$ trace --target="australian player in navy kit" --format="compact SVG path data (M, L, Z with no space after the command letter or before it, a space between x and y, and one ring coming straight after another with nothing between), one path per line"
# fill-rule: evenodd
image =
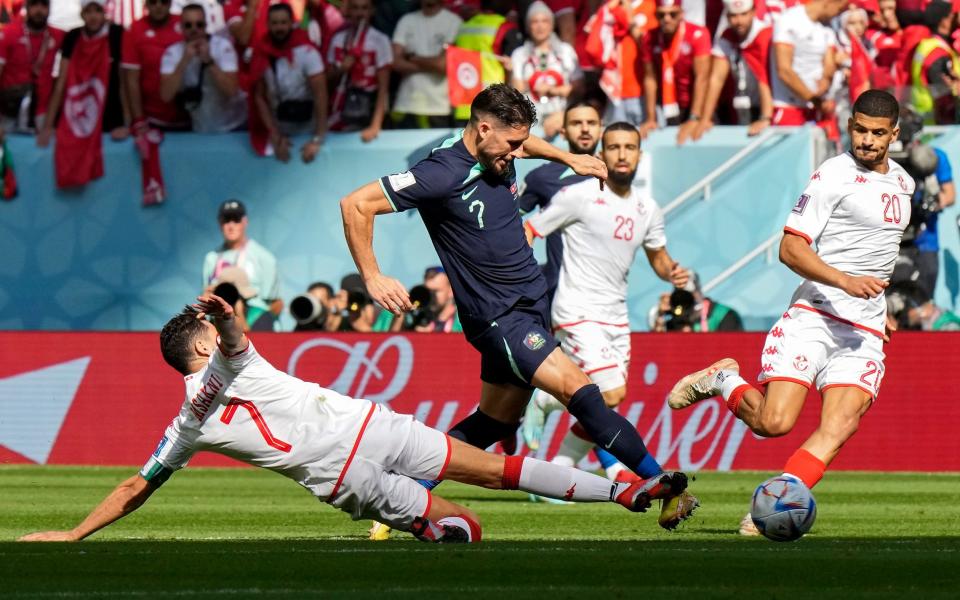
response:
M526 97L506 84L494 84L479 93L471 105L471 119L461 134L451 138L408 171L381 178L349 194L340 202L347 243L372 298L396 315L413 308L402 283L380 272L372 246L374 216L417 208L451 282L466 338L481 354L482 391L478 410L454 426L448 434L482 449L515 433L534 386L558 398L595 441L645 479L634 484L647 500L678 498L688 484L684 473L664 472L631 424L605 404L601 392L558 347L549 325L547 284L526 240L517 205L517 188L514 158L541 158L565 164L580 174L605 179L606 167L597 157L567 153L528 133L536 117L535 107ZM672 518L661 517L661 524L671 529L687 516L682 502L664 502L675 507ZM504 470L514 468L508 459Z
M578 174L565 164L556 162L550 162L529 172L525 178L518 203L522 215L547 206L554 195L564 187L578 183L590 177ZM593 104L585 100L569 104L564 113L563 131L568 143L570 152L577 154L594 155L600 139L601 123L600 110ZM558 231L547 236L546 241L547 260L543 268L543 273L546 278L549 296L552 298L557 287L563 250L562 234Z

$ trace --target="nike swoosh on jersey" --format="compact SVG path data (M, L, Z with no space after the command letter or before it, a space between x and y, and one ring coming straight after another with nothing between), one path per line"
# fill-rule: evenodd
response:
M479 186L474 186L469 192L465 192L461 197L464 201L468 200L476 191L478 187Z

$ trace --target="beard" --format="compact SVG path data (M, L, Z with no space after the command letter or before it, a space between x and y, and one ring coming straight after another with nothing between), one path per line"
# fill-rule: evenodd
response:
M280 33L276 33L270 32L270 38L272 43L277 46L282 46L288 41L292 34L292 29L285 32Z
M626 173L617 172L613 170L609 170L607 179L618 187L626 187L631 185L634 180L636 172L636 168Z

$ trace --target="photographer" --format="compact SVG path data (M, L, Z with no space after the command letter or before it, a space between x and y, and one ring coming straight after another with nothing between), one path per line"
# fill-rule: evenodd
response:
M309 286L305 294L299 295L290 301L290 312L296 322L295 331L331 331L335 330L331 322L335 311L331 310L334 300L334 289L326 282L315 282Z
M674 288L673 293L662 293L659 305L651 310L649 320L650 330L659 332L674 331L690 332L743 331L744 329L740 316L734 309L719 303L703 295L698 276L692 272L689 282L684 288Z
M892 330L939 331L960 331L960 317L946 309L935 305L931 298L917 285L912 283L901 283L890 286L885 293L888 316L888 327L893 324Z
M257 297L257 290L251 286L246 273L241 267L230 266L223 269L215 280L211 283L205 291L223 299L233 308L235 316L244 332L257 331L273 331L273 317L269 312L249 302Z
M912 199L912 209L910 222L903 235L900 253L901 258L893 279L902 281L905 270L911 270L915 273L906 277L918 285L928 297L933 297L939 270L939 259L938 219L942 210L954 204L956 195L950 162L945 152L919 142L922 125L920 117L911 111L904 111L900 120L902 147L898 149L891 144L890 154L916 181L916 190Z

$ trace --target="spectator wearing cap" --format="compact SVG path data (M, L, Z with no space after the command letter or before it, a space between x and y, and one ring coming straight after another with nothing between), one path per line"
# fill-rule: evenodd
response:
M711 42L710 34L704 27L684 21L684 12L679 0L657 0L656 17L660 25L644 37L641 53L644 71L643 82L646 107L646 121L640 126L643 136L657 127L656 111L658 104L667 125L680 125L677 138L681 143L693 131L703 114L710 68Z
M333 331L348 332L382 332L389 331L394 320L392 314L387 311L379 311L367 292L363 279L359 274L353 273L342 277L340 288L332 305L335 315L328 322Z
M30 133L42 127L53 86L53 65L65 32L49 26L47 22L50 10L49 0L27 0L25 19L12 21L0 30L0 132Z
M580 70L575 49L569 44L562 41L554 32L555 21L553 12L544 2L537 0L530 5L526 14L527 41L512 53L512 86L525 94L537 106L538 120L542 124L546 138L551 138L559 132L563 124L563 116L568 96L582 83L583 75Z
M691 133L691 140L697 140L714 126L714 114L719 123L727 125L748 125L748 136L757 135L770 124L773 108L769 77L769 54L773 29L756 17L753 0L724 0L728 25L715 40L713 46L709 82L702 117Z
M306 32L294 26L292 9L286 4L275 4L268 9L268 33L254 43L254 53L250 68L256 114L250 116L265 124L274 155L282 162L289 160L292 146L291 135L308 134L312 137L301 147L301 159L306 163L311 162L319 152L327 131L328 94L323 62L317 49L309 40ZM255 131L255 125L251 122L251 131Z
M446 76L446 59L445 46L453 43L462 20L455 14L443 6L442 0L423 0L418 11L409 13L400 18L393 35L393 61L392 70L402 77L398 87L391 117L395 126L402 128L443 128L452 126Z
M160 98L165 102L179 101L189 114L193 131L205 133L223 133L238 129L247 122L247 105L246 94L240 90L238 78L238 58L233 46L226 37L208 35L205 9L200 4L189 4L183 8L180 19L184 39L170 46L164 51L161 62Z
M274 318L282 312L283 303L280 299L277 262L273 254L247 235L248 220L246 208L241 201L230 199L221 204L218 213L218 218L224 242L218 248L207 253L204 260L202 272L204 289L218 279L226 267L240 267L246 274L251 287L256 293L247 303L250 308L260 311L269 311Z
M926 11L930 21L928 25L931 33L917 45L913 55L910 72L911 94L911 103L927 124L954 124L957 120L957 97L960 93L960 56L952 45L952 34L957 24L957 14L952 11L949 4L934 0Z
M243 331L274 331L275 316L269 311L263 308L261 302L256 302L258 295L257 291L250 283L247 274L242 268L235 266L230 266L223 269L206 290L222 298L233 307L241 325Z
M108 43L104 52L108 52L109 68L109 79L102 114L102 130L111 134L113 140L124 140L129 134L126 95L122 88L119 69L124 31L121 26L110 23L106 18L104 7L105 0L80 0L81 15L84 25L68 32L64 38L61 46L57 77L43 124L37 135L37 146L46 147L52 138L59 113L65 100L67 79L74 59L74 51L81 37L88 41L108 37ZM90 62L100 58L81 54L76 60Z
M347 25L333 36L326 57L330 72L330 85L335 86L331 106L330 129L336 131L361 131L361 140L368 143L378 136L388 109L388 99L390 72L393 57L391 39L370 24L374 9L372 0L346 0L344 12Z
M132 24L124 36L121 65L126 92L130 103L131 127L135 136L143 134L148 126L166 130L180 130L189 129L189 119L185 112L172 101L165 101L161 96L161 60L168 47L182 40L179 17L170 13L171 0L145 0L146 15Z
M830 22L844 10L848 0L811 0L807 3L788 9L775 21L773 37L774 54L772 84L774 109L772 124L779 126L796 126L811 122L819 124L831 139L838 139L839 134L834 113L835 103L828 95L836 69L835 55L836 47L836 35L829 27Z

